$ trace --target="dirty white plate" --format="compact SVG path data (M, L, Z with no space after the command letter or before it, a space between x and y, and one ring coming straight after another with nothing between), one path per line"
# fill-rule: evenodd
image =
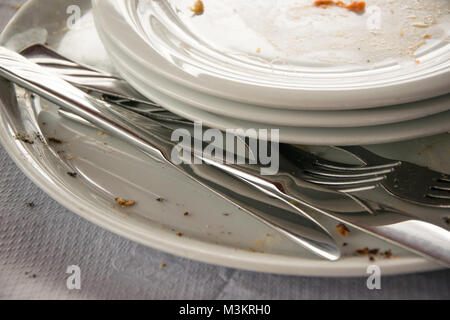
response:
M25 124L11 119L21 119L16 115L12 118L12 104L17 93L19 106L24 107L31 97L22 90L15 92L3 85L0 91L1 102L0 113L0 142L23 172L54 199L77 214L100 226L137 242L184 257L215 264L251 270L284 274L319 276L364 276L371 262L365 257L353 257L354 250L361 247L379 248L383 250L392 249L396 258L386 260L378 258L377 263L385 275L432 270L440 268L434 264L377 239L354 230L345 238L340 238L334 228L335 223L319 216L342 242L348 242L348 246L343 248L344 258L334 263L321 260L291 243L231 205L188 179L180 173L155 162L127 144L89 128L60 118L56 112L57 108L45 101L40 101L47 110L39 116L44 134L62 139L64 144L54 146L85 179L75 179L70 177L48 148L37 141L34 145L24 144L12 137L23 130ZM66 10L69 5L79 5L83 13L90 8L89 0L30 0L21 9L3 33L0 42L10 48L18 50L35 42L47 43L65 54L71 52L74 58L84 57L83 61L93 61L104 54L102 47L95 47L98 39L86 37L82 29L68 33ZM405 159L449 173L448 152L450 145L449 134L424 139L386 145L375 146L371 149L384 155ZM118 207L112 199L117 196L137 200L137 206L125 209ZM108 57L103 57L99 65L108 68ZM176 232L183 232L183 237L176 236ZM92 51L99 55L92 59Z
M359 14L337 6L327 8L315 7L312 0L256 0L251 2L235 0L204 0L205 12L194 17L190 9L195 0L170 0L164 1L142 0L124 0L108 1L92 0L97 27L127 48L129 56L158 74L187 87L215 96L246 103L277 108L304 110L330 110L357 109L392 105L416 101L445 94L450 91L450 45L448 41L450 20L450 2L446 0L395 1L385 0L372 0L367 10Z
M110 42L100 31L104 43L115 66L123 78L127 80L131 85L145 96L177 114L193 121L201 122L208 126L224 130L229 129L279 129L279 140L285 143L319 145L350 145L375 144L399 141L428 136L450 131L450 110L426 117L403 122L372 126L350 127L307 127L278 125L271 122L264 123L251 120L247 121L240 119L238 114L234 117L220 115L203 110L185 102L170 97L155 88L160 86L161 77L150 73L137 72L140 65L118 50L114 48L114 42Z
M450 110L450 94L430 99L400 105L377 108L350 110L317 111L311 110L292 110L257 106L217 97L180 85L155 73L144 64L138 62L130 63L134 56L129 56L127 47L114 39L114 35L104 32L100 28L101 37L108 47L108 51L112 54L126 57L124 69L134 74L140 74L144 80L155 89L168 96L202 110L212 113L242 120L263 123L269 123L273 125L305 127L350 127L371 126L408 121L436 114ZM83 19L89 20L89 16Z

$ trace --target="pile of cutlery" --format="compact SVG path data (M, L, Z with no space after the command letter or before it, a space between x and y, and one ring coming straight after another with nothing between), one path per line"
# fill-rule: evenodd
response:
M200 166L176 162L172 158L172 151L175 145L171 138L174 126L192 127L192 122L171 113L143 97L122 80L66 59L45 46L35 45L19 54L0 47L0 76L58 105L62 116L100 129L130 143L157 160L171 165L204 186L240 207L253 216L319 256L331 260L340 259L340 249L330 232L315 219L314 215L323 215L398 245L449 267L450 263L450 233L445 219L450 212L450 180L448 176L407 162L382 158L362 147L338 147L362 161L360 167L330 161L291 145L280 145L280 169L277 175L263 177L260 173L261 165L231 165L209 156L192 146L185 146L190 152L189 156L197 158L207 165ZM393 198L392 202L382 203L373 196L381 190ZM441 219L432 219L422 212L423 207L434 208ZM37 110L31 110L31 119L37 128ZM324 197L332 197L337 206L321 201Z

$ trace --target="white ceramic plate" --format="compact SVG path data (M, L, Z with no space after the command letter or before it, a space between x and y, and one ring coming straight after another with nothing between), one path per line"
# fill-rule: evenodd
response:
M172 98L155 89L155 85L160 81L160 77L153 77L150 73L143 74L129 70L136 70L140 67L125 54L121 55L119 51L114 48L114 44L103 37L103 42L107 48L114 65L124 78L145 96L163 106L167 109L181 116L194 121L202 122L208 126L224 130L232 128L247 129L279 129L281 142L297 144L324 145L350 145L375 144L406 140L450 131L450 111L419 119L398 123L374 126L347 128L293 127L275 125L271 123L261 123L223 116L205 111L183 102Z
M106 135L99 135L97 131L65 120L58 117L54 106L44 101L47 111L40 115L40 119L44 133L61 139L65 142L58 147L88 183L69 177L56 158L42 144L26 145L12 138L21 128L24 123L11 121L9 105L0 109L0 141L11 157L26 175L53 198L69 209L90 221L127 238L158 249L188 258L216 264L250 270L284 274L319 276L366 276L367 266L372 263L366 258L352 256L354 249L365 246L383 249L393 249L396 258L376 261L385 275L433 270L440 267L353 229L348 238L340 239L350 244L343 249L347 256L335 263L320 260L297 246L293 246L265 227L226 202L195 184L181 174L153 161L125 143ZM99 61L106 64L103 47L94 45L99 42L95 35L81 28L83 42L79 43L80 33L66 35L67 30L61 22L67 18L65 14L68 5L79 5L84 11L90 8L89 0L30 0L22 8L3 33L0 43L17 50L36 42L48 43L56 49L61 45L61 38L65 37L60 51L72 53L72 58L84 57L83 61ZM450 140L448 134L420 140L378 146L371 149L386 156L408 160L450 173L448 158ZM125 210L116 206L112 198L119 195L137 200L137 206ZM19 103L22 107L30 97L19 91ZM335 223L325 221L333 231ZM175 231L184 233L184 237L175 236ZM12 93L4 88L0 95ZM155 201L159 197L164 197L164 202ZM189 217L184 217L185 210L191 213ZM93 47L98 56L92 57ZM265 253L249 252L250 249Z
M404 3L385 0L371 0L371 8L360 15L338 7L325 9L313 7L311 0L260 0L249 2L234 0L215 1L205 0L205 14L193 17L189 7L193 1L177 1L127 0L107 1L93 0L97 26L127 48L130 56L148 66L152 71L189 88L232 100L270 107L309 110L357 109L407 103L441 95L450 92L450 45L448 41L450 3L446 0L424 0ZM256 53L258 47L268 55L261 57ZM381 18L374 22L374 9Z
M170 97L209 112L246 121L269 123L273 125L307 127L348 127L371 126L406 121L421 118L450 110L450 94L426 100L401 105L378 108L355 110L323 111L277 109L246 104L213 96L185 87L156 74L150 69L136 61L134 64L128 63L123 66L130 72L141 75L154 88ZM102 37L110 43L109 52L116 52L128 57L127 63L134 57L127 55L127 50L122 43L116 42L111 34L102 33Z

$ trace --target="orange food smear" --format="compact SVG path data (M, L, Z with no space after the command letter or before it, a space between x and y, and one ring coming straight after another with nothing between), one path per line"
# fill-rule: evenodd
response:
M343 1L325 0L316 0L314 3L315 6L319 6L325 9L329 6L336 6L348 9L349 10L358 13L364 11L366 7L366 3L363 1L355 1L349 4L345 4Z
M336 5L336 2L333 0L318 0L316 1L315 1L314 5L317 6L321 6L326 5L324 6L332 5Z
M355 1L350 4L345 6L348 10L355 12L361 12L365 10L366 4L365 2L359 1Z

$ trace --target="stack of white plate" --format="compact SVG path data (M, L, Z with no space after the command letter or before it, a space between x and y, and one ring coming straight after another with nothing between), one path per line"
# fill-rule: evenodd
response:
M196 16L190 9L197 0L121 0L109 1L93 0L94 14L97 30L119 73L140 92L169 110L186 118L220 129L236 128L279 129L281 142L304 144L332 145L374 144L416 138L450 131L450 0L399 1L379 0L366 1L366 11L357 13L338 6L316 7L313 0L255 0L251 1L229 0L203 0L204 13Z

